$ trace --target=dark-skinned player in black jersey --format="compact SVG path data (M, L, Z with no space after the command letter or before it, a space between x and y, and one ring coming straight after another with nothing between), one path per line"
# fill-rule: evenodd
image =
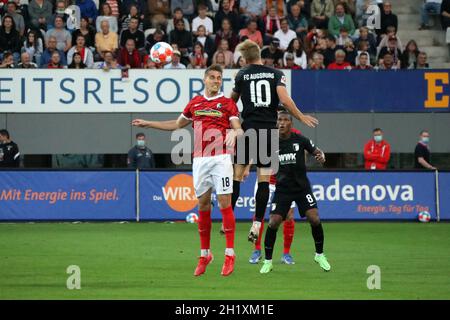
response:
M318 211L316 200L312 191L310 183L307 177L304 153L306 151L314 156L317 161L323 164L325 161L325 156L322 150L316 147L311 140L300 134L291 132L292 126L292 118L287 111L281 111L278 115L278 119L277 123L279 131L280 139L278 156L279 158L279 169L277 175L276 189L272 203L272 209L268 226L266 232L264 244L265 246L265 260L260 272L263 274L268 273L273 270L272 260L272 256L278 228L287 215L290 209L292 201L296 203L301 217L306 217L310 223L312 234L315 244L316 253L314 259L320 266L323 270L328 271L332 269L323 252L324 240L324 234Z
M303 114L297 107L295 103L290 97L286 88L286 78L282 71L270 67L264 66L261 60L260 48L256 43L250 40L246 40L238 45L237 49L248 64L237 73L233 90L231 96L236 102L241 99L243 107L241 114L244 135L237 144L237 150L235 159L233 184L232 207L234 208L240 194L240 184L243 180L244 174L250 163L256 164L258 186L255 199L255 214L253 223L247 239L255 244L258 238L268 201L270 192L269 187L270 176L277 171L278 163L277 155L273 151L271 140L278 144L278 132L276 128L277 118L277 111L280 103L284 105L285 109L295 118L310 127L314 127L318 124L318 120L311 116ZM253 134L254 140L248 138Z

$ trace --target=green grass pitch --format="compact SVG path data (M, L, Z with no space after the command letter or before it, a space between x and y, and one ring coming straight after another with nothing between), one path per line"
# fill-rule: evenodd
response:
M296 261L295 265L282 265L279 261L283 244L282 230L279 231L274 256L274 271L267 275L259 274L260 265L250 265L247 260L253 248L246 239L250 223L237 223L236 246L237 260L234 273L228 277L220 276L225 240L218 232L220 224L214 223L212 237L212 247L215 259L202 277L194 278L193 273L199 252L199 238L195 225L183 223L79 223L34 223L0 224L0 299L450 299L450 223L348 223L324 222L325 240L325 252L332 266L332 272L324 273L313 260L314 247L309 225L303 221L297 223L292 253ZM69 265L78 265L81 270L81 290L67 290L66 285L67 275L66 270ZM381 268L381 290L371 290L367 289L367 268L372 264Z

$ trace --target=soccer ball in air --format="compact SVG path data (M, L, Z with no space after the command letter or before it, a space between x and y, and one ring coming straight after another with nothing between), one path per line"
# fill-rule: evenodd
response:
M425 211L421 211L418 215L418 220L421 222L429 222L431 218L431 216L429 212Z
M189 213L186 217L186 222L189 223L197 223L198 221L198 215L195 213Z
M152 61L158 64L160 63L167 64L165 63L170 63L172 59L173 49L170 44L169 44L165 42L159 42L155 44L154 44L150 51L150 57Z

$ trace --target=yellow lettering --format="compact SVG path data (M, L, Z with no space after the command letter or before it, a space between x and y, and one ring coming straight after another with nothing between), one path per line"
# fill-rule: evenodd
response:
M437 95L444 92L444 85L449 83L449 73L441 72L434 73L425 73L424 76L427 81L427 99L425 102L425 108L449 108L449 95L443 95L441 99L437 101ZM439 80L442 81L442 85L438 85L435 83Z

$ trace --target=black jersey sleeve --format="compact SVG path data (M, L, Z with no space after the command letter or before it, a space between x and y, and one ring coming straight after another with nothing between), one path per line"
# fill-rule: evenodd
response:
M311 139L308 138L304 136L300 136L299 134L299 137L305 150L312 154L317 150L317 148Z
M275 80L276 86L282 86L286 87L286 83L287 81L286 77L282 71L278 70L276 70L275 73Z
M241 69L236 75L235 77L233 91L239 94L241 94L241 89L242 75L243 73Z

